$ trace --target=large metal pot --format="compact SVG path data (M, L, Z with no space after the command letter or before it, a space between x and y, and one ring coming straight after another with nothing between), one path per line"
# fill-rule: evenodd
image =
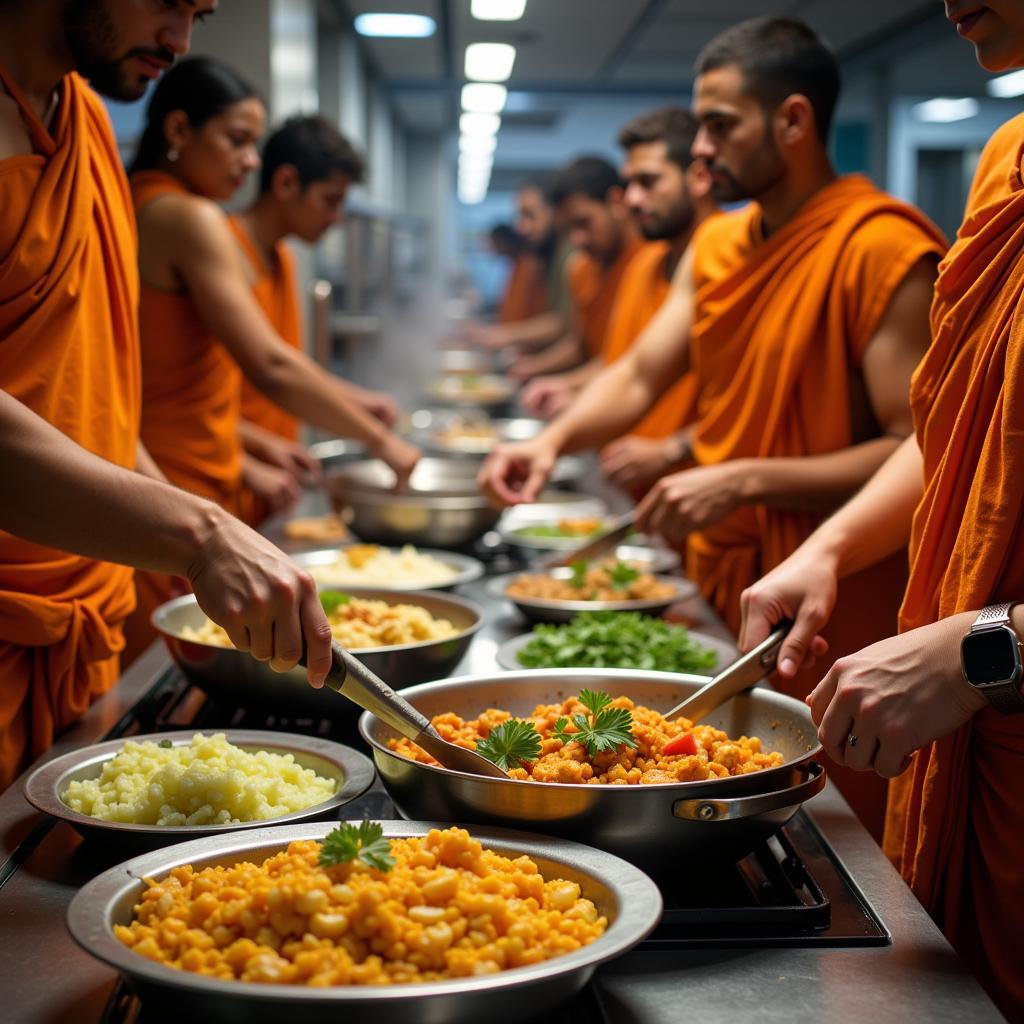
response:
M810 762L821 750L808 709L800 701L760 687L735 697L706 720L732 736L760 736L766 749L779 751L786 757L783 766L743 776L671 785L629 786L553 784L476 777L414 762L393 753L386 744L397 735L368 711L360 717L359 730L371 746L378 771L397 808L407 817L529 828L596 846L652 870L686 866L686 857L740 857L784 824L805 800L819 792L825 781L822 767ZM585 687L627 697L650 708L666 710L707 682L706 677L630 670L558 669L460 678L409 688L402 695L428 718L448 710L470 719L489 707L505 709L520 717L530 714L536 705L560 702Z
M442 548L457 548L473 542L496 524L501 512L489 504L476 484L476 466L472 461L458 458L424 458L417 464L405 491L394 491L394 474L379 460L356 461L342 466L327 477L327 486L333 504L354 533L364 540L387 544L409 543ZM579 501L579 496L570 496L560 492L547 492L540 499L544 502Z
M154 611L151 622L161 634L172 657L189 680L213 698L231 705L262 708L287 717L339 717L357 712L356 706L326 687L318 690L308 686L305 669L297 668L281 674L237 649L199 643L181 636L187 626L197 630L208 620L191 593L163 604ZM382 589L345 587L346 594L391 604L404 603L422 606L434 617L447 619L460 631L452 638L353 650L353 655L396 689L431 679L443 678L455 668L482 622L483 613L479 606L466 599L437 591L399 592Z

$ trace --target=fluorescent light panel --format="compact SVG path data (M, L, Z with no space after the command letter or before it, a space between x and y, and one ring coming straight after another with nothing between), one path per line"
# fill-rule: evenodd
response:
M392 38L424 38L432 36L436 30L436 25L433 19L425 15L392 13L363 13L354 18L354 26L357 33L369 37Z
M989 80L986 84L986 88L990 96L998 98L1009 98L1024 94L1024 70L1017 70Z
M461 136L491 136L496 135L500 127L501 119L497 114L469 113L461 113L459 121L459 127Z
M516 20L523 16L527 0L472 0L471 9L472 15L481 20L501 20L505 21Z
M980 106L977 100L969 97L959 98L947 98L939 97L913 105L913 112L916 119L925 122L948 123L968 119L975 116L980 111Z
M480 154L492 154L496 148L496 136L461 136L459 140L459 148L461 153Z
M466 47L464 66L466 79L485 82L502 82L510 78L516 55L515 46L503 43L473 43Z
M461 104L464 111L472 113L484 113L499 114L504 107L507 99L507 89L502 85L494 83L485 83L475 82L464 85L461 92Z

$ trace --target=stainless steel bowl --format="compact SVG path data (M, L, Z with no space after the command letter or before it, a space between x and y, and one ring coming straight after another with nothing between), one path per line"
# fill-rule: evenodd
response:
M420 582L377 584L380 588L396 591L438 590L449 590L480 578L484 571L483 564L477 559L453 552L420 548L419 554L432 556L451 568L456 575L441 582L430 584ZM308 570L323 570L314 574L321 585L344 589L351 584L332 581L324 567L332 565L337 561L339 551L353 545L304 552L293 556L294 562Z
M510 378L494 374L471 374L459 373L446 376L441 376L427 382L425 392L429 399L442 405L458 408L475 408L498 411L508 407L518 390L518 384Z
M493 419L485 414L461 413L451 409L422 409L412 414L409 419L413 429L412 440L426 451L442 455L480 459L487 455L497 444L531 439L543 430L544 422L538 419L523 417ZM478 424L489 427L493 436L477 437L468 436L457 440L445 437L445 433L467 424Z
M172 657L189 680L213 698L232 705L263 708L288 717L340 717L357 712L357 707L326 687L318 690L309 686L304 668L282 673L273 672L268 663L256 661L247 653L182 638L185 627L200 628L207 620L192 594L164 603L153 612L152 623L161 634ZM392 604L405 603L420 605L436 618L447 618L459 631L455 637L401 645L356 649L351 652L374 672L396 689L449 675L461 659L483 620L482 608L467 599L435 591L398 592L376 588L345 587L345 593Z
M657 582L672 586L673 590L669 597L612 601L584 600L549 600L512 596L507 593L507 587L520 576L545 574L543 570L536 572L517 572L495 577L487 584L491 596L502 598L512 603L528 621L562 623L570 621L577 613L584 611L639 611L653 615L662 615L674 604L691 598L698 592L695 584L688 579L670 576L656 576ZM570 568L549 569L546 574L555 579L569 579L574 571Z
M759 736L767 749L783 753L784 765L747 775L668 785L621 786L524 782L472 776L411 761L394 753L387 745L397 735L371 713L361 715L359 731L371 746L380 777L403 816L535 829L588 843L653 870L701 864L708 858L741 856L788 821L802 803L824 787L824 771L811 761L821 750L808 708L802 702L765 688L755 688L730 700L705 720L733 736ZM402 695L428 718L447 711L472 719L488 708L506 709L516 716L528 716L537 705L561 702L587 688L630 697L635 703L665 711L708 681L704 676L622 670L564 669L512 672L452 679L409 689Z
M473 835L495 850L510 857L530 856L546 878L560 877L577 882L583 893L610 922L603 936L577 951L533 965L476 977L406 985L313 987L294 985L272 985L216 979L164 966L133 952L114 937L113 926L130 922L148 877L162 879L173 869L190 863L197 868L267 858L297 839L322 839L332 824L268 828L238 836L201 840L130 860L89 881L70 903L67 921L72 938L89 954L120 972L149 1008L167 1007L175 1019L215 1020L229 1024L257 1024L297 1019L312 1024L370 1020L380 1024L521 1024L542 1018L580 991L599 965L623 954L649 934L661 916L662 899L656 885L636 868L609 854L578 844L509 830L473 828ZM388 821L382 823L388 838L424 835L432 825L424 822Z
M275 731L225 730L228 742L250 752L261 751L292 755L298 764L338 783L336 792L330 799L300 811L265 820L233 824L164 826L134 824L102 820L79 813L63 802L62 795L71 782L98 778L105 763L121 752L129 739L136 742L170 742L175 745L188 745L196 729L132 736L91 745L46 762L28 776L23 789L26 800L40 811L67 822L83 836L115 843L127 850L150 849L197 838L258 829L273 825L297 823L337 817L337 809L357 798L372 784L375 772L370 761L361 753L326 739Z
M394 475L383 462L372 460L350 463L327 477L327 485L334 505L350 528L362 539L387 544L409 543L440 548L458 548L473 542L494 526L501 513L487 502L476 484L476 467L472 461L458 458L423 458L417 465L405 491L393 491ZM542 496L542 501L562 504L579 498L551 490Z
M326 474L332 472L338 467L347 463L368 458L365 446L359 442L350 439L338 438L315 443L309 446L309 451L312 456L319 461L322 471Z
M734 644L715 637L688 629L688 635L697 644L714 652L718 661L707 669L709 675L713 674L736 660L740 654ZM525 666L518 661L518 653L534 638L534 633L530 632L509 639L498 646L495 656L499 666L510 671L523 671Z

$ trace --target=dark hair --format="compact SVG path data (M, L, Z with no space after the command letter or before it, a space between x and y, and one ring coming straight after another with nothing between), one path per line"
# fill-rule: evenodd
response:
M621 130L618 137L619 145L627 150L639 145L660 142L665 143L669 159L685 170L692 161L691 152L699 125L697 118L686 108L668 106L641 114L626 124Z
M766 110L773 108L795 92L807 97L814 111L817 132L823 142L827 139L833 113L840 89L840 71L835 55L809 26L798 20L779 17L765 17L745 21L724 31L707 44L698 57L695 66L695 74L701 75L726 65L736 65L742 73L747 92L757 98Z
M553 172L539 171L522 180L519 184L517 191L535 190L540 194L546 204L550 206L555 205L552 196L552 190L556 177Z
M623 186L620 175L614 166L602 157L596 156L583 156L577 158L560 170L557 174L551 190L552 204L557 205L574 195L581 195L594 200L605 202L610 188Z
M164 123L167 114L177 110L184 111L192 127L199 127L237 103L250 98L259 98L257 91L229 65L210 57L196 57L181 62L166 72L153 91L146 109L146 123L128 173L155 167L166 150Z
M274 173L283 165L295 166L303 190L313 182L326 180L335 172L341 173L354 183L364 181L365 162L362 156L336 128L319 115L293 117L284 122L268 139L263 150L260 178L260 192L265 193L270 190Z
M513 227L504 223L499 223L492 227L489 233L490 239L496 244L503 244L511 248L519 250L523 249L523 240Z

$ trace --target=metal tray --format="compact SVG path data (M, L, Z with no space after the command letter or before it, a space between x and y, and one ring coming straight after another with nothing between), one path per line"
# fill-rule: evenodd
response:
M372 586L395 591L450 590L457 586L471 582L483 576L484 566L480 561L469 556L453 552L424 548L417 548L418 553L431 556L451 567L458 574L446 581L435 583L412 582L400 583L335 583L326 577L318 581L318 585L344 588L351 586ZM357 544L344 544L335 547L304 552L293 556L293 560L305 569L334 564L340 551ZM399 548L391 547L392 551L397 552Z
M538 964L477 977L405 985L314 987L291 985L269 985L216 979L171 968L132 952L112 935L112 925L129 923L147 877L162 879L174 868L190 863L200 867L268 857L298 839L320 839L334 827L333 822L263 829L245 834L200 840L129 860L92 880L75 896L68 910L68 929L84 951L121 972L146 1006L163 1007L178 1020L190 1018L243 1024L300 1019L308 1023L369 1020L377 1024L516 1024L538 1019L582 990L597 966L626 952L650 933L660 918L663 903L657 887L644 873L617 857L573 842L502 829L473 828L471 833L489 847L512 857L527 855L534 859L545 876L574 880L610 922L605 934L586 947ZM412 821L387 821L382 823L387 837L423 836L435 824Z
M314 769L319 776L336 779L339 788L330 799L305 809L271 819L233 824L178 826L142 825L100 820L74 811L62 801L61 794L70 782L98 777L104 764L122 751L127 740L160 742L167 739L176 745L187 744L197 730L163 732L122 738L85 747L44 763L27 777L23 789L25 799L40 811L66 821L83 836L123 845L130 850L150 849L187 840L265 828L271 825L307 822L336 816L337 809L360 796L373 782L375 771L369 759L351 748L325 739L274 731L246 730L223 730L229 743L250 751L262 750L282 754L291 754L301 766Z
M688 629L689 636L700 645L714 650L718 658L717 663L708 670L710 675L720 670L738 658L739 652L733 644L715 637ZM521 671L526 668L517 659L518 654L535 635L530 631L512 638L499 645L496 652L496 661L501 668L511 671Z

